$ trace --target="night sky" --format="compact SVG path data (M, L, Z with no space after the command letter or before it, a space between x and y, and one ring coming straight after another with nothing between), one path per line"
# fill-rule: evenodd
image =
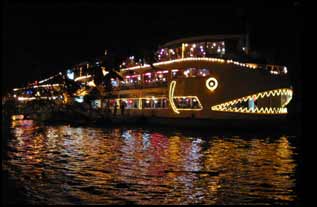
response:
M246 20L250 25L251 49L270 56L274 62L287 65L293 79L299 72L299 55L301 28L301 18L299 10L302 4L296 1L283 5L274 6L261 4L252 6L244 5L209 4L205 3L194 4L186 3L161 4L129 3L117 3L113 2L107 4L95 3L21 3L5 3L3 9L3 21L2 38L3 60L1 81L3 94L15 87L20 87L27 83L39 80L66 69L72 65L103 55L105 48L115 56L124 58L130 55L138 55L149 54L157 49L158 45L180 38L202 35L244 33Z

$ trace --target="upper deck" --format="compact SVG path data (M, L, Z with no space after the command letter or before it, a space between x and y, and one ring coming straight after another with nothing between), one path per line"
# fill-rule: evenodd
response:
M264 65L253 63L245 63L236 61L229 59L219 58L197 57L188 57L184 58L166 61L157 62L151 65L145 64L141 66L137 66L126 68L121 69L121 74L125 80L123 81L113 80L113 84L114 88L118 90L135 89L157 87L162 87L167 86L167 81L177 78L192 78L209 76L212 72L212 67L220 68L225 65L230 65L238 70L245 71L255 71L263 73L263 75L267 76L278 75L285 75L287 71L286 67L282 66L270 65Z

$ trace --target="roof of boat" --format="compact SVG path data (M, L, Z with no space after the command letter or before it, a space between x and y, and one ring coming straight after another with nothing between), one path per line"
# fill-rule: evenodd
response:
M183 43L188 43L193 42L210 40L215 41L216 39L216 41L228 39L240 39L245 37L245 34L227 34L225 35L221 34L219 35L208 35L191 37L179 39L172 41L166 43L161 46L162 47L168 47L176 45Z

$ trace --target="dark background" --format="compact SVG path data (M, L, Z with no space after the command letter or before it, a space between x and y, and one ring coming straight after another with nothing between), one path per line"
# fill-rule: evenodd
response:
M296 0L281 4L274 2L234 3L228 4L220 3L192 2L156 3L136 2L132 3L126 2L120 3L113 1L107 3L82 1L65 3L57 2L44 3L40 2L23 3L22 1L7 1L3 3L2 46L1 88L2 96L15 87L21 87L30 82L43 79L58 72L63 71L74 64L86 61L104 54L105 49L114 57L122 59L130 55L143 56L148 56L157 49L158 45L180 38L202 35L223 34L237 34L246 32L246 25L249 25L251 52L267 57L270 62L287 66L292 84L295 90L294 99L290 105L291 111L298 115L301 110L302 73L300 60L303 18L301 1Z
M30 82L43 79L66 69L74 64L79 63L104 54L106 48L110 54L122 59L130 55L142 56L151 54L160 44L180 38L202 35L246 33L246 23L248 23L251 43L251 50L266 57L273 63L285 65L288 67L291 83L294 89L294 95L289 107L289 118L295 121L292 126L297 129L299 137L298 150L302 152L301 125L303 77L302 66L302 39L304 20L301 0L295 0L284 3L274 1L265 3L256 1L245 3L240 2L227 4L221 3L208 3L199 1L167 3L118 3L114 1L107 3L90 3L86 0L75 3L52 3L13 1L2 2L2 43L1 92L3 96L16 87L21 87ZM298 180L300 197L303 198L302 169L304 161L300 160Z
M287 65L290 70L298 59L298 55L301 17L299 11L302 3L294 1L284 5L262 4L223 4L217 3L209 4L200 2L194 3L135 3L96 3L81 2L77 3L42 3L38 2L26 3L15 1L4 3L3 12L3 24L2 37L3 47L2 88L2 93L14 87L22 86L27 82L37 80L66 69L70 65L84 61L91 58L103 55L105 49L109 49L109 53L124 57L128 55L142 55L156 49L159 44L179 38L200 35L230 33L245 33L245 22L249 22L251 39L251 49L260 53L264 53L276 63Z

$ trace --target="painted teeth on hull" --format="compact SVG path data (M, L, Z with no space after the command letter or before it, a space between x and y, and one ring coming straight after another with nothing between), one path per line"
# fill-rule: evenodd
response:
M281 88L283 89L276 89L268 91L261 92L256 94L254 94L236 99L220 104L211 107L211 110L216 111L227 112L244 113L265 114L287 114L287 109L285 106L290 102L292 98L293 92L291 89L285 88ZM235 105L247 102L250 99L256 98L257 99L274 97L275 96L281 96L283 95L287 97L287 99L281 105L281 107L257 107L253 109L251 109L247 107L239 107L235 106Z

